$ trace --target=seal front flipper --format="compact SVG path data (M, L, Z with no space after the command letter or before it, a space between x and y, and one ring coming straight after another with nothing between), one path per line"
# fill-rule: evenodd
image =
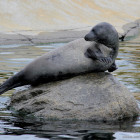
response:
M100 48L99 49L97 43L96 46L93 48L88 48L85 54L86 56L94 60L98 60L103 63L107 64L112 63L112 59L110 57L106 57L102 52Z
M118 69L115 63L115 61L110 67L108 70L110 72L112 72Z
M109 57L105 57L97 59L101 62L106 63L104 64L108 64L112 62L112 59Z

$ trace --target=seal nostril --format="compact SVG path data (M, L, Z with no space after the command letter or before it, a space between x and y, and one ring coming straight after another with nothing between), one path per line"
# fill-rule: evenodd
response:
M86 35L84 38L86 41L90 41L89 40Z

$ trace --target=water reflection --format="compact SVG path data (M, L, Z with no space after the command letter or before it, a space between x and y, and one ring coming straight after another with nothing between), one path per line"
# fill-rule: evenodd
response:
M92 133L94 134L90 134L83 137L83 140L95 140L93 139L100 140L114 140L113 133Z
M84 140L99 139L110 140L114 139L114 136L116 137L120 137L120 133L117 132L124 132L121 134L125 134L125 132L132 132L130 133L134 134L136 133L131 133L136 131L133 125L135 121L136 120L128 120L120 122L112 123L91 122L85 121L53 121L41 120L37 120L26 118L22 119L24 118L19 119L18 117L18 119L14 119L14 125L13 127L6 125L9 126L5 128L4 133L6 135L21 135L26 134L28 137L30 133L33 137L35 135L40 138L41 138L56 139L77 139ZM8 120L5 119L5 124ZM115 134L116 134L118 135L114 135Z
M119 57L118 55L117 61L116 61L119 68L118 70L113 73L116 74L118 79L129 88L130 91L135 92L140 92L140 44L135 44L131 43L131 45L128 43L122 43L121 45L120 43Z
M97 139L111 140L115 138L126 139L124 138L132 137L133 139L140 138L139 134L140 132L140 117L136 120L131 120L119 122L115 124L110 123L88 122L84 121L80 122L53 121L35 120L32 118L21 118L13 117L10 111L8 111L6 107L8 103L9 97L14 93L14 89L0 96L0 135L0 139L24 139L28 138L32 140L44 139L74 139L89 140L94 139L99 140ZM46 53L51 50L61 46L66 43L56 43L54 44L50 44L38 46L12 45L0 46L0 83L1 83L21 69L28 63L32 61L35 58ZM120 44L120 50L119 55L116 62L119 69L113 73L118 79L120 81L124 84L133 92L135 92L135 98L140 99L140 44L130 43L125 42ZM140 103L138 99L138 105Z

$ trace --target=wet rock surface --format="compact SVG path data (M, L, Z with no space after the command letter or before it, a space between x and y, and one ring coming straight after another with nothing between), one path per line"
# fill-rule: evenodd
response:
M27 90L18 92L11 97L10 107L21 113L25 113L27 115L32 115L36 117L42 117L48 119L69 120L73 119L84 120L97 120L101 121L102 120L115 121L121 119L127 118L131 118L138 115L139 111L137 104L134 98L130 92L121 84L116 79L113 75L107 73L101 72L103 73L94 73L86 74L63 80L41 85Z

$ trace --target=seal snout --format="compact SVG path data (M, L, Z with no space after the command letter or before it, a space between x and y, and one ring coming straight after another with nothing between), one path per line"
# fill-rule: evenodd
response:
M91 31L83 38L87 41L95 41L97 37L96 36L94 33L94 32Z
M89 33L83 38L87 41L93 41L94 39L94 35L93 35L90 33Z
M90 41L87 35L83 38L87 41Z

